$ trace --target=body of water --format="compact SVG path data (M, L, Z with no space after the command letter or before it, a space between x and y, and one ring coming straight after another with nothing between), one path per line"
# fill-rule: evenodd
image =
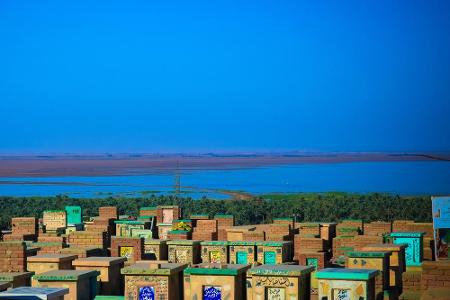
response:
M229 198L231 196L223 191L240 191L256 195L271 193L318 192L336 191L364 193L375 192L384 192L405 195L439 195L450 194L450 162L440 161L429 161L425 162L380 162L313 164L301 164L254 168L223 170L179 170L182 195L200 198L204 196L219 199ZM65 194L74 197L96 197L119 196L132 197L153 194L169 194L174 192L175 173L169 173L145 175L97 176L90 177L76 176L53 177L13 178L0 178L0 195L11 196L50 196L60 194Z

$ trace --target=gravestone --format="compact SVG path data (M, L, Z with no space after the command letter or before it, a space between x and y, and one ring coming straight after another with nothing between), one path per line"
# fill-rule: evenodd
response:
M420 266L422 262L423 258L423 238L424 232L394 232L389 235L392 240L394 244L406 244L407 246L405 252L406 266Z

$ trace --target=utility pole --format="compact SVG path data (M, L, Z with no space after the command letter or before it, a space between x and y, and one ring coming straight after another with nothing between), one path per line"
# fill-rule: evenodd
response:
M178 197L181 191L180 177L179 168L179 162L177 159L177 166L175 171L174 182L174 192L176 197Z

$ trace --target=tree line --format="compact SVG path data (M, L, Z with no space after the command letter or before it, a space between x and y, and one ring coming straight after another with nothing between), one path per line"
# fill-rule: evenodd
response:
M62 209L68 205L78 205L82 207L84 216L97 216L99 206L118 206L119 214L137 216L141 207L163 205L177 205L181 207L183 218L188 218L192 214L208 214L212 217L216 214L234 214L237 225L247 224L270 223L274 218L285 217L293 217L298 221L308 221L337 222L344 219L361 219L367 222L376 221L392 221L398 219L414 220L418 222L431 222L431 200L429 196L403 196L377 193L365 194L339 193L301 193L297 194L270 194L261 196L248 200L216 200L204 198L196 200L189 197L159 196L152 195L144 197L128 198L111 197L105 198L73 198L63 195L48 197L0 197L0 229L10 228L10 221L12 217L23 217L27 216L42 217L43 210Z

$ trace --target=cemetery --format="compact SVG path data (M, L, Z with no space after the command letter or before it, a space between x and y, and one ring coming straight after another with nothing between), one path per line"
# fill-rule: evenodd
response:
M39 218L24 216L11 217L11 230L5 231L0 242L0 299L55 299L76 300L109 299L248 299L252 300L275 299L318 299L322 300L347 299L450 299L450 262L448 252L448 233L450 229L450 197L434 197L433 202L433 223L417 223L411 220L396 220L392 222L367 222L350 218L336 223L298 222L292 217L276 218L269 223L236 226L234 215L225 214L184 216L179 206L140 207L138 216L122 216L116 206L99 207L97 216L84 216L81 206L68 206L63 210L44 210Z

